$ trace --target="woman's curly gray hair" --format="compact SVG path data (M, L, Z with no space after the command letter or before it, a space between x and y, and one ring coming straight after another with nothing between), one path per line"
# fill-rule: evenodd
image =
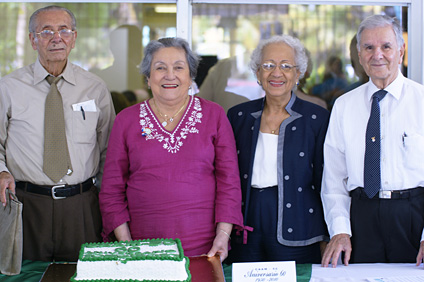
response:
M175 37L169 37L167 38L163 38L149 42L147 46L144 49L144 57L140 65L140 73L144 75L146 78L150 78L151 66L154 54L159 50L163 48L169 47L173 47L184 50L186 57L187 62L189 67L190 77L194 80L197 74L197 69L199 64L200 58L191 50L187 41L181 38Z
M263 50L267 45L275 43L283 43L291 47L295 52L295 63L297 67L300 72L299 80L303 77L307 69L308 59L303 45L300 40L296 38L289 35L277 35L267 39L261 40L258 45L252 53L251 58L249 65L251 69L255 76L261 65L262 61Z

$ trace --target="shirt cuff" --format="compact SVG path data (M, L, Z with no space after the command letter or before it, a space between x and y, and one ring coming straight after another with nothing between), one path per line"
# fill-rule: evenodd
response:
M10 173L8 169L7 169L5 165L1 164L0 165L0 174L2 172L6 172Z
M351 232L350 219L343 217L336 217L338 218L334 218L332 222L329 226L329 228L330 238L331 238L336 235L341 234L347 234L350 236L352 236Z

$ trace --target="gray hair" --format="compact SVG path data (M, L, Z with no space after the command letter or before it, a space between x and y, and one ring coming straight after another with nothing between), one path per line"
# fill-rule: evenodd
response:
M357 49L360 50L361 46L361 35L363 31L367 29L371 29L380 27L391 26L395 34L396 39L399 50L403 46L404 42L402 31L400 24L398 19L394 17L393 18L386 15L372 15L363 20L360 25L356 36L357 42Z
M295 52L295 63L300 73L299 80L303 77L307 69L308 59L303 45L300 40L296 38L289 35L275 35L268 39L261 40L258 45L252 53L251 58L249 65L251 69L255 76L257 71L258 71L262 62L263 50L267 45L275 43L283 43L287 45L292 48Z
M187 41L181 38L175 37L170 37L166 38L162 38L154 41L150 41L144 49L144 57L140 65L140 73L144 75L146 78L150 78L151 70L151 66L154 54L162 48L173 47L181 49L185 52L187 62L189 67L190 77L194 80L197 74L197 69L199 64L200 58L191 50Z
M36 27L38 15L43 12L50 11L65 11L71 18L71 28L72 30L76 30L76 19L74 15L69 9L60 6L56 6L55 5L51 6L48 6L41 8L37 10L31 15L28 28L29 28L29 32L34 33L36 32Z

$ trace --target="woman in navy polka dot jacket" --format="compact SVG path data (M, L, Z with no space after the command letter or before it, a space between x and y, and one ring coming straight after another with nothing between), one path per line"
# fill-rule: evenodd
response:
M299 40L287 35L282 35L261 41L253 53L250 65L265 93L265 97L238 105L229 110L228 114L236 139L243 198L244 230L238 230L233 233L232 248L228 262L247 261L270 261L293 260L299 263L321 263L321 249L325 248L328 237L327 228L324 219L320 195L323 166L323 146L329 118L328 111L319 106L300 99L293 92L299 80L303 76L307 66L307 58L304 47Z

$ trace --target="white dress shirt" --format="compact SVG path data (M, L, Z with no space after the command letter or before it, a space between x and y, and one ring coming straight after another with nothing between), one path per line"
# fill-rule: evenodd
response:
M364 185L364 169L365 135L371 108L372 96L378 89L371 81L343 95L337 99L332 110L324 147L324 168L321 194L325 216L331 238L336 234L345 233L351 235L350 214L350 207L351 199L348 192ZM381 129L381 176L382 190L399 190L424 186L424 86L406 78L399 72L397 78L385 89L389 93L380 101Z

